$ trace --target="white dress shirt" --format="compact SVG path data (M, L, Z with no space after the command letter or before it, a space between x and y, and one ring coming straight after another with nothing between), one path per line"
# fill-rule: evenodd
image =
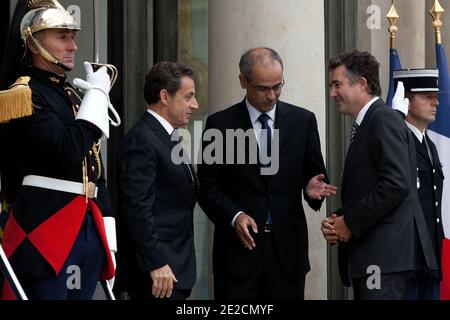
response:
M154 111L150 109L147 109L148 114L149 113L157 119L160 124L164 127L164 129L168 132L169 136L171 136L174 129L170 123L164 118Z
M379 98L380 97L376 96L372 99L361 109L356 118L355 121L358 125L359 126L360 126L367 112L370 107L375 101L379 99Z

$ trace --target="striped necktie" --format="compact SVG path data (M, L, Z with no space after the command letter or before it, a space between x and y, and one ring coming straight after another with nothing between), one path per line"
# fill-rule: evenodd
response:
M355 121L352 126L351 133L351 142L353 142L354 138L357 133L359 126L356 121Z

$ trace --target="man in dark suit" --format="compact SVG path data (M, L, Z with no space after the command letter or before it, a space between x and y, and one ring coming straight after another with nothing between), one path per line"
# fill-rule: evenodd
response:
M249 49L241 58L239 79L242 87L247 93L244 101L208 117L203 138L203 163L198 166L200 185L199 204L215 226L213 256L214 288L215 299L222 300L291 299L304 299L305 274L309 271L307 223L301 201L301 191L311 208L319 210L324 197L335 194L336 188L326 183L326 172L321 152L316 120L314 114L308 110L278 101L284 84L282 60L276 51L268 48ZM225 138L206 143L214 132L220 132ZM208 161L208 155L216 156L215 161ZM234 133L234 138L230 139L230 131Z
M193 228L193 210L196 202L198 183L194 169L180 152L177 128L188 125L192 114L198 107L195 95L194 72L189 66L171 62L162 62L153 66L146 77L144 92L148 107L142 118L126 135L123 140L119 160L119 173L122 207L121 220L121 228L123 232L122 245L129 246L123 252L128 252L130 256L123 256L120 261L125 261L120 272L128 274L128 291L132 299L170 298L176 300L187 299L196 280L196 267Z
M415 145L417 160L417 191L437 260L438 270L431 272L419 272L413 275L409 281L405 298L412 300L439 300L440 284L442 277L441 262L442 242L444 235L441 213L441 206L443 183L444 176L436 147L427 134L427 126L435 120L438 105L439 83L438 85L439 72L435 69L414 69L410 70L399 70L394 72L394 81L396 85L401 80L404 84L406 96L409 100L409 111L405 119L413 137Z
M367 52L354 51L350 53L341 54L331 58L329 63L330 79L330 96L334 98L340 112L350 116L355 119L352 132L352 140L345 161L342 185L342 207L338 217L335 213L321 224L325 238L331 242L340 241L340 272L345 284L353 286L355 299L403 299L409 277L415 270L433 270L437 269L436 260L416 191L416 160L414 143L407 127L400 114L384 104L380 98L379 65L375 58Z

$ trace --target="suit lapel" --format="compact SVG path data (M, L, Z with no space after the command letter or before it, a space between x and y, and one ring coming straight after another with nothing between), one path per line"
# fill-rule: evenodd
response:
M190 163L189 162L189 166L192 172L192 173L194 180L194 186L196 194L197 195L199 191L199 181L195 170L193 165Z
M235 114L234 115L234 122L233 129L236 130L241 129L246 133L249 129L253 138L255 137L254 133L254 129L247 108L245 98L239 105ZM249 177L253 177L255 180L257 186L261 186L261 182L260 169L259 165L257 164L248 164L251 170L244 170L243 173ZM249 150L248 145L246 145L245 154L246 152L247 161L249 161L250 156L250 152L254 152L256 150ZM259 147L257 147L256 151L257 152L256 157L259 158ZM257 146L256 140L255 142Z
M378 99L370 106L365 115L352 142L350 143L345 160L343 172L343 178L342 185L345 189L346 183L347 175L353 159L353 155L354 151L358 144L362 136L364 131L367 130L368 124L369 126L370 119L376 107L384 104L383 99ZM346 193L342 190L342 196Z
M434 143L426 133L426 136L429 148L433 158L433 167L437 170L442 174L442 167L436 146Z
M245 99L238 105L237 111L234 116L234 129L242 129L245 131L252 129L253 131L253 126L251 122L250 116L247 109Z
M279 136L279 146L278 152L282 149L283 142L284 142L286 137L289 130L289 126L290 122L289 119L286 105L282 102L278 101L276 110L275 123L274 127L278 130Z
M142 119L151 130L155 132L156 135L171 151L172 147L172 142L170 138L170 136L165 129L156 118L149 113L145 112L142 118Z
M185 150L183 150L184 154L184 157L183 157L186 162L183 162L181 165L183 168L192 186L193 184L194 188L197 182L195 178L195 171L191 163L191 161L187 156L185 153Z
M289 131L290 122L287 110L287 107L284 102L278 101L275 114L275 119L274 128L278 134L278 159L282 158L281 157L280 153L282 149L283 144L286 140L287 135ZM275 174L273 175L263 176L269 184L273 185L279 175ZM275 154L272 150L272 157Z
M418 139L415 134L414 134L411 132L412 135L414 140L416 151L422 158L426 159L427 162L431 164L431 161L427 150Z
M167 148L169 155L172 151L172 148L179 142L172 141L170 136L166 130L154 116L147 112L145 112L142 119L151 130L155 133L158 138ZM185 199L190 203L192 202L191 192L186 192L186 190L192 189L192 183L194 183L194 191L198 187L198 183L196 179L195 171L192 166L190 167L192 171L192 175L194 178L194 182L192 180L191 173L189 172L188 165L183 163L180 165L173 164L172 162L174 170L182 170L186 178L185 180L186 184L181 183L182 181L177 180L176 186Z
M282 101L278 101L276 109L275 118L274 128L277 129L279 141L278 146L278 151L280 151L284 142L286 137L289 130L289 120L286 106ZM245 131L250 130L254 130L247 108L246 103L244 99L239 106L238 111L235 115L235 122L234 129L242 129ZM272 176L261 176L261 172L260 168L258 164L253 164L255 165L250 165L252 168L251 172L256 176L259 182L272 183L276 175ZM259 155L259 146L257 150L257 155ZM250 150L246 150L247 154ZM261 183L257 184L261 186Z

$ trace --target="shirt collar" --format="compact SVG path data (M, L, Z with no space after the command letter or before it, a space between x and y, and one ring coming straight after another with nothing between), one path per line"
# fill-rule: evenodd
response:
M370 107L375 101L379 99L379 98L380 97L376 96L370 100L360 111L357 116L355 122L359 125L361 125L362 122L365 116L365 115Z
M425 135L425 130L422 132L417 128L413 125L406 121L405 121L407 125L409 128L419 141L420 142L422 143L424 135Z
M250 103L246 97L245 102L246 100L246 106L249 113L252 124L252 125L256 123L258 120L258 118L262 113L253 106ZM276 107L276 103L273 108L269 111L265 112L270 118L270 120L275 121Z
M150 109L147 109L148 114L149 113L157 119L161 125L162 125L169 135L171 135L174 130L174 129L170 123L164 118L160 115L154 111Z

